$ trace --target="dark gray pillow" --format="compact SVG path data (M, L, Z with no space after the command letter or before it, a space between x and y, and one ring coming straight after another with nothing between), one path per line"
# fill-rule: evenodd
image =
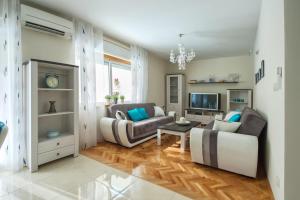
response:
M259 113L254 110L250 108L246 107L243 111L241 115L241 121L240 119L241 125L237 131L237 133L243 134L256 136L259 137L267 123L264 119Z
M214 120L212 121L205 126L204 129L208 129L212 130L214 125Z

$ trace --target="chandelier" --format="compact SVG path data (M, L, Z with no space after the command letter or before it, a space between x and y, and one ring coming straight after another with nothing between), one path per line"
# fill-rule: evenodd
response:
M170 62L173 63L178 63L179 69L180 70L185 70L186 68L186 64L190 62L194 59L196 55L193 49L187 52L185 49L184 45L181 42L181 38L185 35L183 34L179 34L180 42L178 45L178 50L179 54L177 55L176 56L173 50L173 48L170 52Z

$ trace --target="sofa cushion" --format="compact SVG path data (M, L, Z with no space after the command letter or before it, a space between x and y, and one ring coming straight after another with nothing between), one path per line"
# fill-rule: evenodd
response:
M141 116L142 114L143 119L149 119L149 116L145 109L146 108L137 108L137 109L140 114Z
M141 135L148 134L152 135L151 134L158 132L157 131L158 126L168 123L172 122L175 119L171 116L164 116L160 117L155 117L137 122L134 123L133 127L134 131L133 133L133 137L138 137Z
M237 131L237 133L249 135L251 135L259 137L267 123L264 119L259 113L254 110L250 108L246 107L243 111L242 113L240 123L241 121L241 125Z
M215 119L213 128L212 130L228 132L235 133L237 131L241 124L240 122L228 122L216 120Z
M118 110L122 111L126 116L129 120L129 117L127 113L128 111L133 109L136 108L145 108L146 112L148 113L149 117L150 118L154 117L154 108L155 104L153 103L142 103L140 104L116 104L109 106L107 110L108 112L108 117L113 118L115 118L116 112Z
M127 113L130 119L134 122L140 121L144 119L144 118L141 114L137 108L131 110L130 109Z

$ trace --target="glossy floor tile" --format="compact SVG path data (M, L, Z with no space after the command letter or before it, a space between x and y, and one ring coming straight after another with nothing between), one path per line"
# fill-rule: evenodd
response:
M189 199L174 192L148 182L125 173L93 160L81 155L76 158L69 157L45 165L40 167L38 172L32 173L25 169L17 173L12 173L5 171L0 171L0 200L38 200L42 199L53 200L71 200L75 199L92 200L136 200L134 199L143 200L170 200Z

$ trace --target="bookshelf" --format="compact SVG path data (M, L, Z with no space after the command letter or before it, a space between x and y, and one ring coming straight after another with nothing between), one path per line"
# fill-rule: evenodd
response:
M25 67L25 78L26 96L26 127L28 154L28 166L31 172L37 171L39 165L41 165L69 155L78 156L79 149L78 122L78 66L48 61L32 59L22 65ZM58 76L59 83L57 88L48 88L46 84L45 79L47 74L54 74ZM50 101L55 101L55 106L56 112L49 113ZM54 130L60 133L57 137L49 137L47 131Z
M253 101L252 89L228 89L227 92L227 112L232 111L242 111L246 106L252 108L252 99Z

